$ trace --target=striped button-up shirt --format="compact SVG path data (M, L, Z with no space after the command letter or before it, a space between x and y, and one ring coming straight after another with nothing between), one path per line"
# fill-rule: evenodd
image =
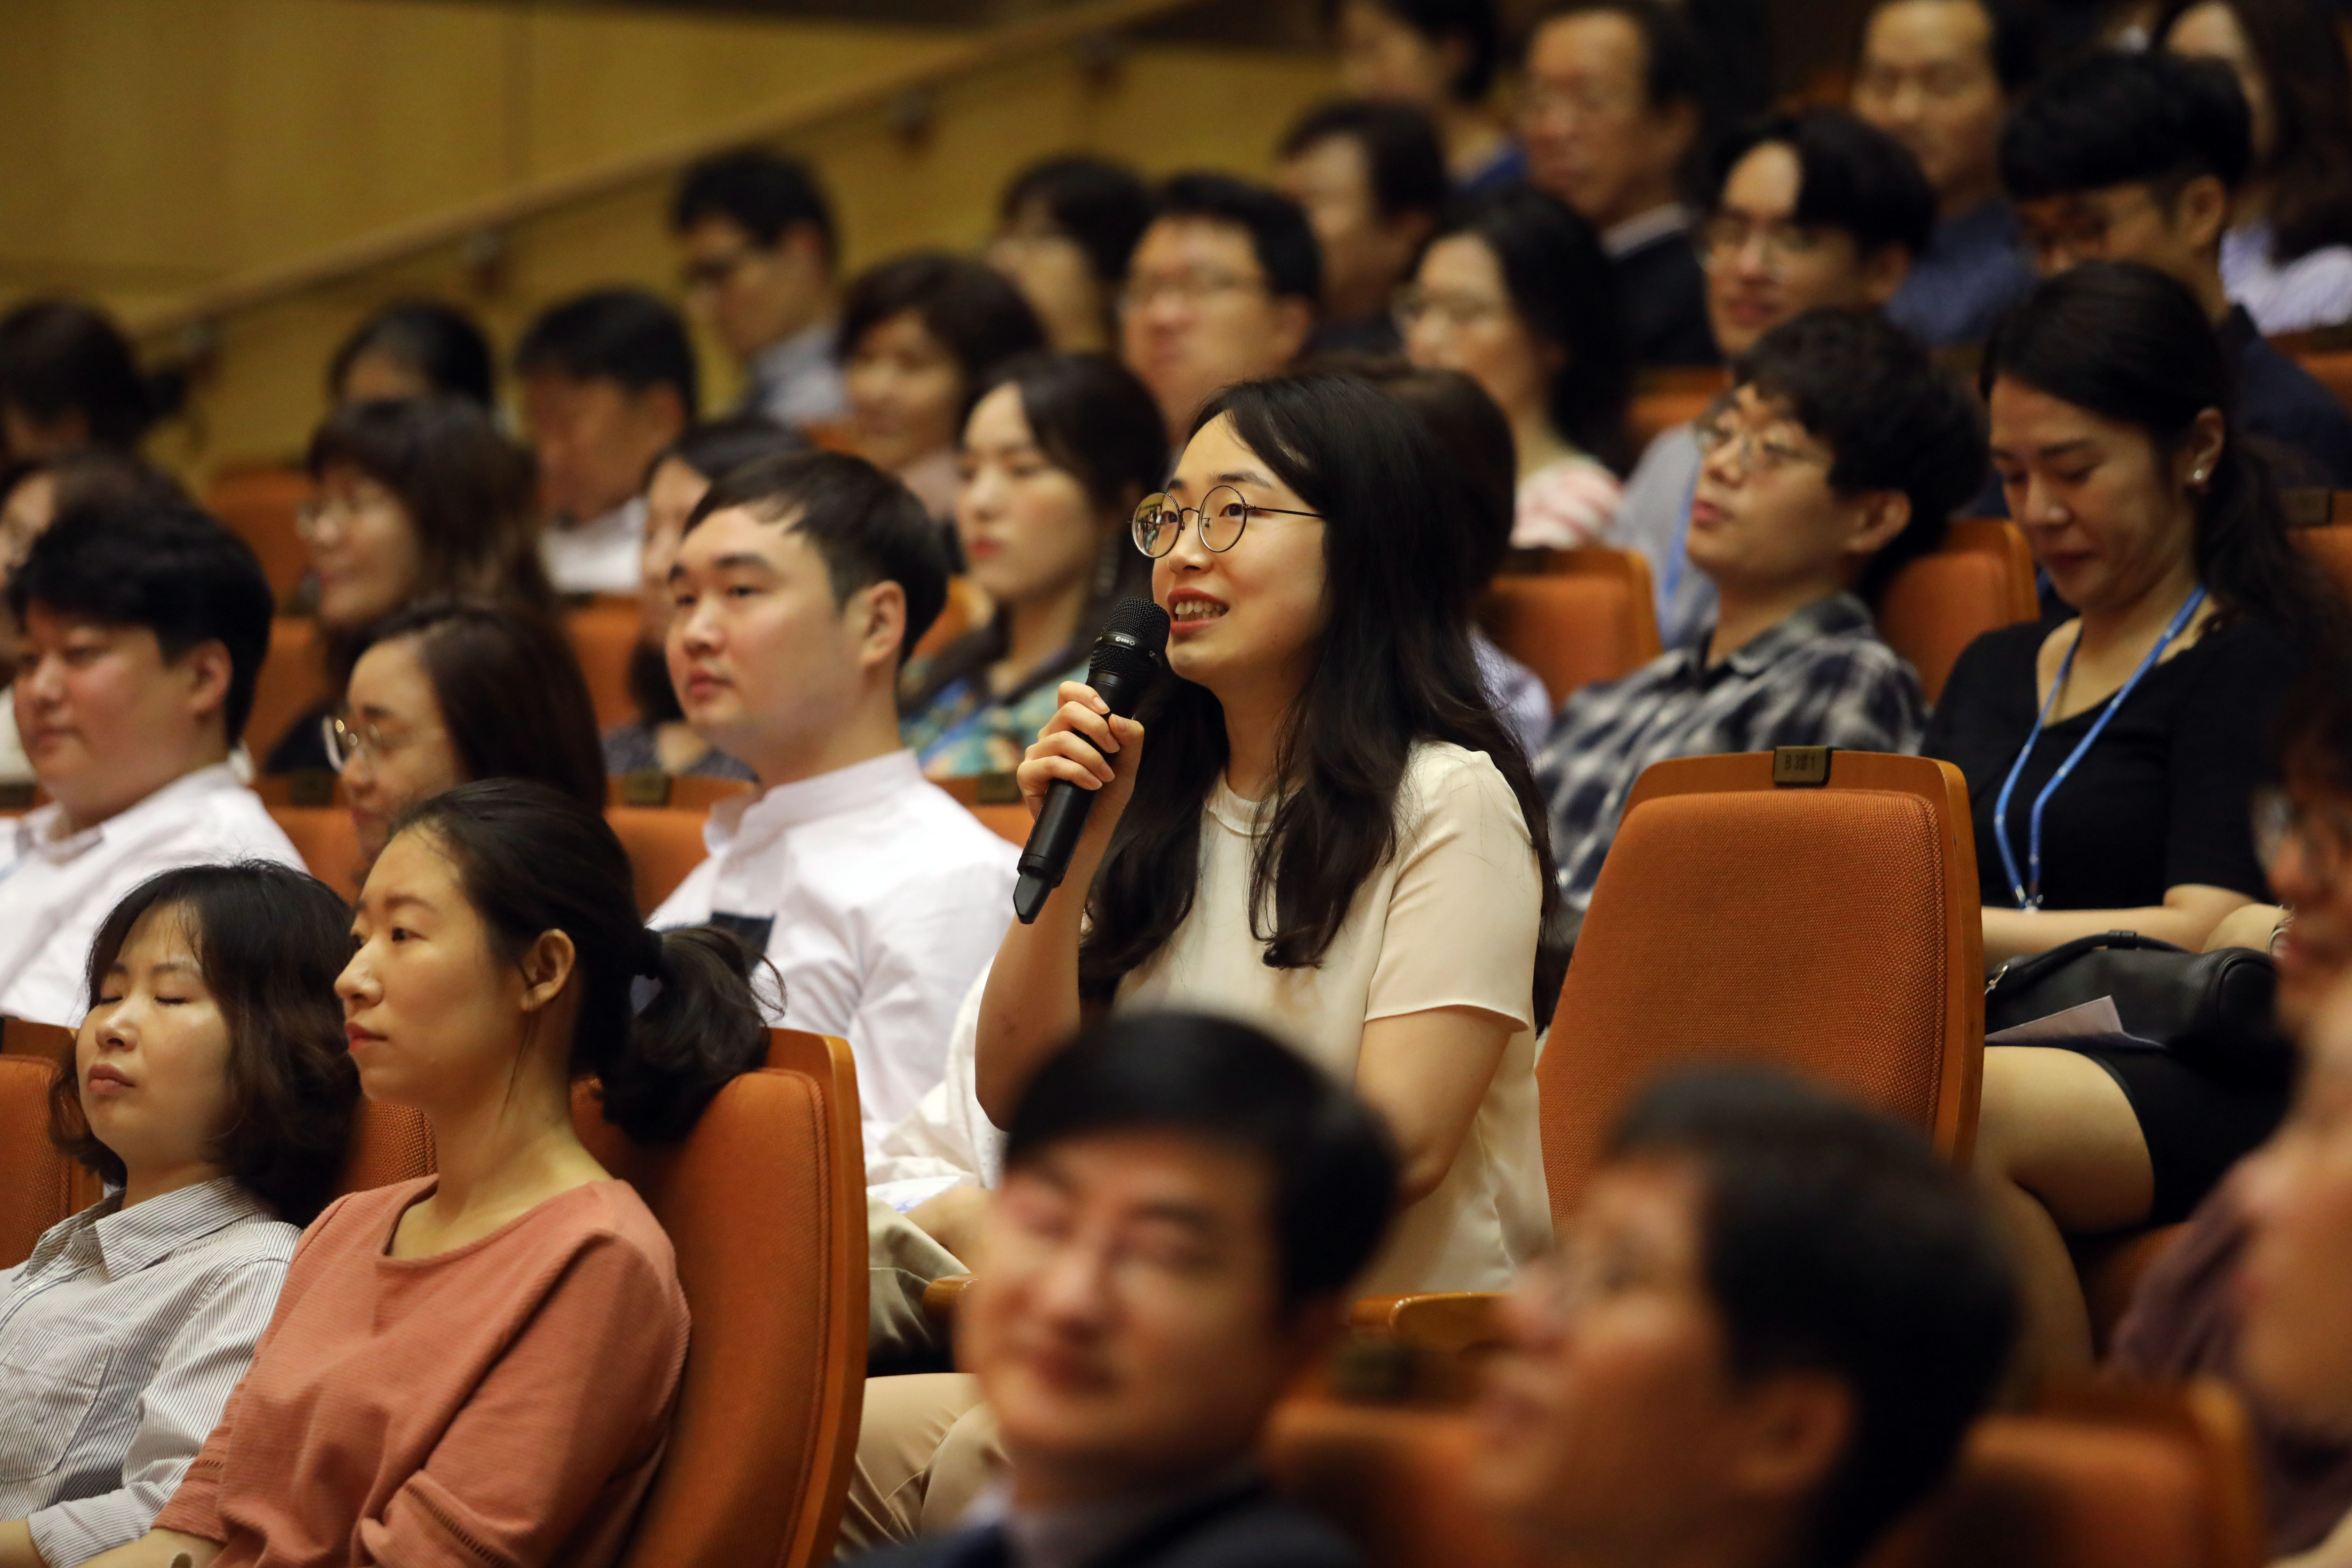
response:
M1841 593L1799 610L1710 667L1705 659L1709 633L1617 681L1587 688L1569 699L1536 761L1537 778L1549 804L1552 841L1563 898L1578 912L1587 906L1628 796L1643 771L1655 762L1690 756L1815 745L1886 752L1916 752L1924 736L1927 711L1916 674L1876 634L1867 606L1855 595Z
M225 1178L175 1190L123 1209L118 1194L48 1230L26 1263L0 1273L0 1519L27 1519L36 1547L51 1564L82 1562L144 1534L214 1428L271 1317L299 1231L276 1218L236 1182Z

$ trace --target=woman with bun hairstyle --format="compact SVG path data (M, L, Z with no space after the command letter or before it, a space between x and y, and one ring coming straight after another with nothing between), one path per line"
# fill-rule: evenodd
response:
M608 1176L573 1131L572 1084L598 1078L604 1116L641 1144L679 1140L728 1081L762 1060L766 1040L740 943L709 929L653 934L637 921L628 858L599 812L541 784L494 779L429 798L403 818L370 875L351 927L352 956L336 984L364 1093L422 1111L431 1129L438 1173L340 1199L306 1233L255 1363L151 1535L100 1561L109 1568L333 1562L601 1565L615 1558L662 1456L689 1329L668 1238L632 1187Z

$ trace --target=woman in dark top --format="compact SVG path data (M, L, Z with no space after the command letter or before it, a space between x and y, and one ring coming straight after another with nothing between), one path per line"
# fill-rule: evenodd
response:
M1965 773L1974 811L1988 967L2106 930L2130 930L2196 951L2231 911L2271 898L2252 839L2251 800L2267 755L2270 713L2293 676L2297 648L2333 639L2336 601L2292 550L2269 478L2238 438L2228 364L2202 312L2186 289L2146 267L2094 262L2046 282L1997 330L1984 361L1993 459L2015 519L2073 619L1989 633L1961 657L1924 746ZM2089 1363L2089 1325L2063 1237L2179 1218L2278 1119L2279 1088L2215 1082L2164 1051L2105 1036L2073 1048L2034 1044L1987 1049L1976 1165L2008 1213L2027 1274L2032 1349L2046 1370Z

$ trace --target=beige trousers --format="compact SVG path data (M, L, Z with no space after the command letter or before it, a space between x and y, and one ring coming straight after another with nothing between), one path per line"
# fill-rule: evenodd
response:
M1003 1469L1004 1460L995 1424L973 1378L961 1373L887 1376L867 1379L856 1455L835 1559L845 1563L867 1550L952 1528Z

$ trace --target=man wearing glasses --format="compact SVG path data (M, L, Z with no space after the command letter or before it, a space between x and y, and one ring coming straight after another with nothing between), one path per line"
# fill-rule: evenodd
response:
M843 420L848 413L835 343L839 308L836 230L830 206L805 166L766 152L744 151L709 159L688 171L672 205L672 228L684 255L682 278L688 305L740 363L746 379L741 412L758 414L791 429Z
M1707 310L1717 342L1734 358L1748 352L1769 328L1815 306L1882 309L1896 295L1933 226L1934 196L1915 162L1894 140L1840 111L1818 110L1766 122L1727 143L1720 158L1713 210L1699 229L1699 253L1706 269ZM1608 541L1645 555L1657 590L1660 634L1667 647L1684 647L1703 635L1715 616L1715 588L1704 574L1692 570L1684 551L1702 458L1691 426L1681 424L1657 435L1629 479Z
M1912 753L1924 737L1927 710L1915 672L1875 635L1870 605L1901 565L1939 546L1952 511L1979 488L1986 461L1983 423L1971 395L1931 365L1927 351L1874 310L1821 309L1771 329L1735 363L1735 386L1693 427L1701 460L1687 544L1689 564L1714 584L1718 607L1702 637L1619 680L1586 688L1569 699L1537 759L1537 781L1547 795L1562 896L1572 911L1585 910L1630 793L1643 769L1666 758L1807 746Z

